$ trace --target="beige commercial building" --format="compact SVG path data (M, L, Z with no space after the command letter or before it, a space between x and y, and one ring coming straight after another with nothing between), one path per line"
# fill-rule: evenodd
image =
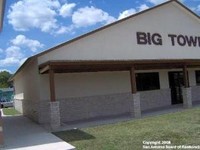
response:
M113 23L84 35L52 48L35 56L29 58L19 69L15 74L13 78L15 89L15 108L36 122L43 124L50 124L54 129L63 123L67 123L112 117L125 116L136 117L140 117L143 112L154 109L168 107L182 103L185 108L192 107L193 104L200 102L200 61L200 23L199 16L194 13L176 0L172 0L152 8Z

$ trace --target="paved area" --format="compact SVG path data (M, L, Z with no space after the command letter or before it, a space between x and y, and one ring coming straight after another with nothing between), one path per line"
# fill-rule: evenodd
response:
M3 150L71 150L75 149L73 146L67 143L48 132L43 128L25 117L21 116L3 116L4 130L4 135L5 143Z
M40 126L31 121L25 117L21 116L5 116L3 117L4 125L4 135L6 140L5 143L5 148L2 150L70 150L75 149L74 147L58 138ZM58 130L67 130L75 128L82 128L100 125L106 124L110 124L119 122L124 121L132 120L134 119L127 115L125 116L116 116L116 118L106 118L98 120L93 120L85 122L78 122L70 124L63 124L63 126ZM182 104L178 105L177 105L164 108L160 108L148 111L143 112L142 114L142 118L151 116L160 115L168 113L172 113L185 110ZM200 103L196 103L193 107L200 107Z
M178 105L174 105L158 108L157 108L145 111L142 112L142 117L146 117L160 115L171 113L173 113L186 110L187 109L183 108L183 104L176 104Z

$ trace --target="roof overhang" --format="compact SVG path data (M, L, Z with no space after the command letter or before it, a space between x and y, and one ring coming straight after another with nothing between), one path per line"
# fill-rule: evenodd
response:
M3 24L4 13L5 5L5 0L0 0L0 32L2 30Z
M133 67L137 70L144 70L165 69L171 69L182 68L185 66L192 68L190 67L200 67L200 59L180 59L174 60L166 59L163 60L113 60L95 61L91 60L87 61L79 60L81 61L60 61L62 60L54 61L49 61L40 65L39 66L39 70L40 74L44 74L49 72L49 70L53 70L56 73L65 73L84 72L88 72L109 71L127 71L131 69Z
M47 73L49 70L53 68L55 72L77 72L92 71L99 70L97 71L104 70L120 70L120 68L126 70L132 65L140 66L141 69L142 64L137 64L136 61L129 61L131 60L123 61L73 61L53 61L51 60L47 62L40 65L39 68L41 74ZM182 8L188 11L193 17L199 21L200 17L185 6L177 0L170 0L166 2L151 8L135 14L125 18L112 23L100 28L83 35L80 36L71 40L58 45L45 51L38 54L27 59L22 66L18 69L14 75L10 80L13 80L17 73L18 73L27 65L33 60L48 53L78 40L82 38L84 38L95 33L110 27L114 25L139 15L150 11L161 6L171 3L177 4ZM167 62L164 60L162 60L166 62L162 64L163 68L172 67L174 66L176 68L181 66L186 63L185 62L186 58L185 60L171 60L173 61L168 60ZM194 67L199 66L200 68L200 60L192 60ZM153 63L153 66L149 67L149 69L151 68L155 68L156 64L158 69L159 66L160 68L159 63L162 62L157 60L158 63ZM150 64L152 65L152 63L144 66L147 68ZM149 61L143 61L147 63ZM187 61L189 61L188 58ZM189 66L192 67L192 65Z

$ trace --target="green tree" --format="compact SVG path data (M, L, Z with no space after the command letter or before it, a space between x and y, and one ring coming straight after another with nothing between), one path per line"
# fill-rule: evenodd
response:
M8 82L9 78L13 75L6 71L1 71L0 74L0 88L5 88L12 87L12 83L10 82Z

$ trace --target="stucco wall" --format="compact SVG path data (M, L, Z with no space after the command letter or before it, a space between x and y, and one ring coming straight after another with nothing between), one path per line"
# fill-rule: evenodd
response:
M87 96L104 95L116 93L120 93L129 92L131 91L130 79L130 75L128 71L126 72L104 72L84 73L76 73L60 74L55 74L55 79L56 99L63 99L71 97L83 97ZM41 88L41 100L45 100L49 99L49 84L48 75L41 75L41 80L40 84L45 88Z
M126 93L131 92L130 75L129 71L125 71L119 72L120 71L115 71L113 72L101 72L79 73L71 73L55 74L55 80L56 98L58 99L62 99L70 97L81 97L90 96L103 95L119 93ZM40 84L43 88L40 89L40 94L41 100L48 100L50 99L49 88L49 76L47 75L40 75ZM166 70L149 70L147 71L137 71L137 73L146 72L159 72L159 76L160 86L161 89L167 89L169 88L168 77L168 71Z
M61 105L61 118L64 122L68 121L72 121L106 116L123 114L129 112L129 101L131 97L129 97L124 93L130 93L131 89L130 80L130 75L128 71L121 72L103 72L81 73L55 74L56 99L60 101ZM167 106L171 105L171 98L168 79L168 71L179 71L177 70L150 70L146 71L137 71L137 73L146 72L159 72L160 86L161 90L146 91L140 92L141 98L141 109L146 110L154 108ZM44 123L48 123L50 118L49 117L49 75L39 75L39 83L42 88L37 88L40 90L40 94L41 102L38 101L27 99L26 104L24 101L23 105L26 105L26 109L31 109L26 111L31 118L39 118L37 122ZM26 89L24 94L20 93L19 90L21 88L17 88L16 94L15 98L22 99L18 101L18 105L26 99L23 97L28 96L33 97L29 95L27 96ZM189 74L190 82L194 83L194 70L189 70ZM26 76L22 82L22 83L26 80ZM124 109L120 109L121 106ZM37 112L39 109L39 115ZM98 106L99 109L95 108ZM124 100L123 102L120 100Z
M120 72L102 72L80 73L74 73L56 74L55 77L56 99L60 101L61 121L64 122L87 119L109 116L123 114L129 112L129 106L131 98L127 93L130 93L131 89L130 80L130 75L128 71ZM141 109L142 111L160 107L171 106L171 93L169 88L168 71L183 71L180 69L172 69L170 70L156 70L136 71L137 73L154 72L159 72L160 90L146 91L140 92L141 100ZM48 123L50 118L49 117L49 75L40 75L40 85L44 87L40 89L41 102L40 103L40 123ZM191 86L195 84L195 69L189 69L188 72Z
M200 101L200 86L193 86L191 87L192 93L192 101L195 102L196 101Z
M37 104L39 101L39 78L38 69L37 60L33 60L27 65L15 76L14 81L15 91L15 95L14 100L15 98L16 107L15 107L18 111L22 112L22 109L24 115L35 121L38 121L38 113L39 113Z
M169 81L168 74L168 70L159 70L159 77L160 85L160 89L168 89L169 87Z
M130 93L131 89L129 71L124 72L101 72L81 73L55 74L55 79L56 99L60 101L61 115L61 120L65 122L66 121L70 121L86 119L103 116L117 115L118 114L127 112L129 110L120 110L121 104L128 101L120 102L127 97L122 97L123 93ZM49 116L49 103L50 99L49 92L49 75L40 75L40 85L44 88L40 88L40 95L41 99L40 106L40 116L39 122L44 124L49 122L50 117ZM100 112L109 106L111 109L104 112ZM116 105L116 107L111 108L112 103ZM91 114L84 114L90 110L91 110ZM100 109L96 109L96 115L95 110L98 104L99 108ZM128 107L128 102L127 105L123 107ZM119 110L116 110L118 106ZM115 103L119 102L118 105ZM119 95L119 97L116 96Z
M173 47L171 41L167 34L179 34L191 36L199 36L199 20L174 2L171 3L158 7L152 10L119 23L100 31L83 38L64 46L58 48L46 54L39 57L39 64L43 63L49 60L116 60L155 59L199 59L200 57L199 47L180 46L177 44ZM158 33L162 35L163 45L138 45L137 43L136 32L143 32Z
M131 93L130 76L129 72L126 71L122 72L103 72L81 73L55 74L56 99L60 101L60 106L61 122L67 122L88 119L103 117L125 114L130 113L130 103L132 99ZM141 92L141 106L142 110L146 110L159 107L167 106L171 105L171 98L168 80L168 70L150 70L148 71L137 71L137 73L142 72L159 72L160 78L159 76L161 90L147 91ZM40 82L43 86L40 93L42 98L40 106L40 123L49 123L49 100L48 75L40 75Z
M195 71L197 69L189 68L188 70L189 84L191 86L196 86L196 82Z
M15 109L19 111L19 112L23 114L23 99L14 99L14 105Z

